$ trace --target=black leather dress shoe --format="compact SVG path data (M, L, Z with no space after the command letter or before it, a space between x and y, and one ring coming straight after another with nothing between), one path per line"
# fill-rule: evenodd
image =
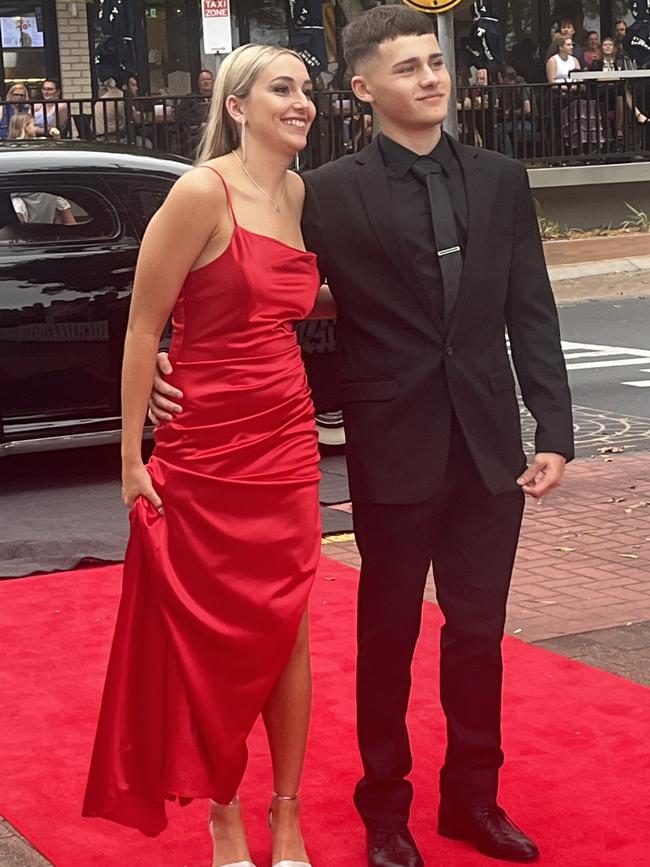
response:
M368 862L369 867L424 867L424 863L407 825L383 825L367 830Z
M496 858L516 862L529 862L538 858L539 850L535 843L510 821L503 809L494 804L460 808L444 804L440 805L438 833L442 836L454 839L466 840L475 846L481 853Z

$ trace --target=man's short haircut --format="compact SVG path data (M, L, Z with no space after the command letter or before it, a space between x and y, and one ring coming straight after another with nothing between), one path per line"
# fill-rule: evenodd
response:
M562 18L561 18L559 23L560 29L561 29L567 25L571 25L570 26L575 28L574 20L570 17L564 17Z
M360 64L374 56L382 43L404 36L417 36L435 33L432 20L433 16L418 12L402 4L394 4L376 7L358 16L345 27L343 33L343 52L347 64L355 75Z
M619 25L620 24L624 24L626 27L627 29L627 24L625 20L623 19L619 19L615 21L614 24L615 27Z

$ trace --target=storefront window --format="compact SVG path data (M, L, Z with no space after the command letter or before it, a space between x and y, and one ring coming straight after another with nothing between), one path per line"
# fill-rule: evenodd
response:
M235 4L236 21L237 27L233 34L233 47L249 42L282 46L288 46L288 0L249 0L245 3L241 1Z
M46 41L42 6L38 4L0 1L0 40L2 51L5 90L16 81L26 82L30 90L36 92L39 84L47 76Z
M164 0L154 0L145 5L145 19L149 74L150 93L167 93L171 95L180 95L192 92L193 87L189 47L195 35L189 31L187 0L176 0L176 2L164 2Z

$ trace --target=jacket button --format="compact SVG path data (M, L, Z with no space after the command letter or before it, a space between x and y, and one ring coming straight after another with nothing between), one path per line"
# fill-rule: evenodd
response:
M451 356L454 354L453 347L451 346L446 346L445 349L445 354L450 357Z

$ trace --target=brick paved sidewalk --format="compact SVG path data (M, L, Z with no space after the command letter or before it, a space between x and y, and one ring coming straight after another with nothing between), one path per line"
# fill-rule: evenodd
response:
M650 620L650 451L633 454L617 454L575 461L569 465L564 486L539 504L531 499L527 501L524 522L510 598L507 631L529 642ZM322 548L325 555L358 567L360 560L354 541L329 543ZM429 600L436 599L431 582L426 593Z
M646 233L633 233L608 236L599 236L591 238L549 241L544 242L544 250L546 261L549 266L574 264L632 257L644 257L650 255L650 235Z

